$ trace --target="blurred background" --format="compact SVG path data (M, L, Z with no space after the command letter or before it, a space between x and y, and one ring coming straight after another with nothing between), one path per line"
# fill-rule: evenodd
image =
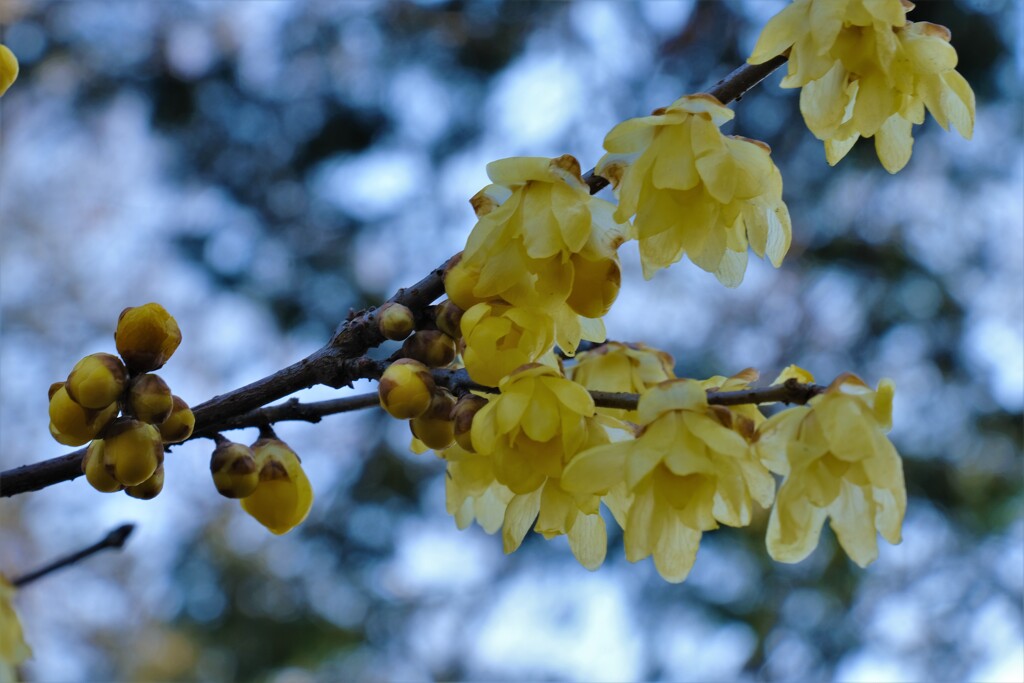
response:
M816 553L796 566L772 563L764 548L764 514L750 528L706 533L693 573L682 586L662 582L649 560L630 565L614 532L605 566L592 574L575 563L565 542L530 537L512 557L477 526L460 533L444 510L443 464L431 454L412 455L406 425L371 411L279 426L279 434L299 452L318 496L308 521L285 537L275 537L214 491L207 467L211 442L190 442L168 455L165 491L151 502L94 492L83 479L0 501L0 571L11 577L92 542L125 520L139 525L129 544L25 588L17 601L35 657L24 670L29 680L395 681L450 680L1019 680L1024 679L1022 433L1024 394L1024 174L1021 109L1024 19L1014 0L921 1L909 18L947 25L979 104L973 142L926 121L906 170L891 178L863 142L834 170L798 115L796 92L779 89L777 74L743 98L727 131L767 141L782 172L794 227L794 245L781 270L753 262L741 287L730 291L685 261L643 283L634 244L623 248L623 293L606 321L611 339L648 342L674 354L679 375L701 377L758 367L766 380L796 362L826 382L844 370L897 383L894 441L904 457L910 499L901 546L882 545L879 560L864 571L849 562L827 530ZM48 434L46 389L86 353L113 351L112 332L121 308L158 300L178 318L185 341L160 375L192 405L266 375L320 347L349 310L379 303L460 249L474 221L467 199L487 183L485 163L502 157L576 155L585 169L597 162L604 134L617 123L709 86L744 61L761 27L785 3L763 0L620 2L33 2L2 0L0 39L20 57L22 75L0 103L0 469L67 453ZM347 393L318 388L301 396L318 400Z

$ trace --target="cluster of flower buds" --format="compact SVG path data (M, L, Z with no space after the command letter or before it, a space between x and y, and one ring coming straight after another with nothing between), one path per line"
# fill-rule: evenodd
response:
M424 316L430 322L417 328L415 316L408 307L397 303L388 303L381 307L377 317L380 333L388 339L404 342L398 354L401 358L390 365L380 378L379 393L381 406L395 418L409 420L414 440L414 450L421 452L429 448L443 449L455 441L455 397L448 390L436 386L430 369L451 366L455 361L462 343L461 324L464 311L448 299L436 306L430 309L431 315Z
M211 457L210 467L214 483L219 493L227 498L240 499L242 509L275 534L280 535L288 532L302 522L310 511L313 500L313 491L297 454L268 427L264 427L258 440L250 446L232 442L218 435L216 448Z
M163 487L163 448L165 443L180 443L191 435L196 420L189 407L181 398L174 395L164 380L151 372L163 366L180 344L181 332L174 318L159 304L150 303L143 306L127 308L120 315L114 337L119 357L106 353L95 353L81 359L73 368L66 381L54 383L49 390L50 431L55 440L64 445L79 446L91 442L82 463L82 468L90 485L102 492L125 490L128 495L142 499L154 498Z

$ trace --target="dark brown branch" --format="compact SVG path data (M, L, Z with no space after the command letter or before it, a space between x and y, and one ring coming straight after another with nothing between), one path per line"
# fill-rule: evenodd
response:
M800 383L791 378L782 384L759 388L753 388L735 391L724 391L708 390L707 395L708 404L727 406L779 402L789 404L806 404L811 398L824 392L827 387L822 385ZM638 406L639 394L626 393L591 391L595 404L599 407L633 410Z
M335 414L379 406L379 397L377 392L363 394L302 404L298 399L293 398L282 404L262 407L223 421L214 427L193 433L193 438L213 438L220 431L253 427L285 421L304 421L314 423L320 422L323 417Z
M359 312L352 312L322 349L274 374L195 406L196 435L212 434L228 421L303 389L320 383L334 387L348 386L355 378L345 361L356 358L385 340L377 328L375 307ZM43 488L81 476L81 462L85 453L85 448L48 460L22 466L0 473L0 498ZM724 104L737 99L786 61L786 57L781 56L760 65L742 65L708 91ZM459 255L455 255L410 288L400 289L389 301L403 304L418 313L444 293L443 277L445 269ZM594 174L592 169L583 176L593 195L607 185L607 180Z
M104 539L88 547L59 559L30 573L15 578L10 582L16 587L22 587L33 582L46 575L65 567L76 563L96 553L108 548L121 548L134 529L134 524L125 524L109 532Z

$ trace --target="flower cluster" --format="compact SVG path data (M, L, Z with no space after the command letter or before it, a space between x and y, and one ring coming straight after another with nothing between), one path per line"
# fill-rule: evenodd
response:
M757 65L789 50L789 72L782 82L782 87L801 88L800 107L808 128L825 143L826 158L832 166L842 159L860 137L874 137L878 157L888 172L896 173L910 160L913 142L912 125L923 123L926 108L947 131L951 124L967 139L972 135L975 112L974 93L964 78L955 70L958 59L947 28L926 22L909 22L905 15L914 5L904 0L795 0L766 25L748 61Z
M90 443L82 463L83 472L91 485L102 493L123 490L130 496L143 499L153 498L163 489L163 444L184 442L191 434L196 420L188 405L172 393L166 382L152 371L162 367L180 344L181 333L174 318L158 303L150 303L142 306L127 308L120 315L114 337L119 357L103 352L81 358L65 381L51 384L49 410L51 436L61 444L75 446Z
M447 272L444 285L451 301L466 312L461 322L466 350L463 355L469 375L478 381L493 384L520 363L537 361L550 347L549 332L565 353L574 353L581 339L603 342L605 334L601 317L608 311L618 294L621 273L616 249L627 237L628 226L613 217L613 207L608 201L592 198L581 176L579 163L568 154L557 158L511 158L490 163L486 169L492 182L470 200L478 218L459 261ZM495 364L505 370L496 376Z
M614 218L624 221L635 215L633 232L639 241L644 273L649 279L656 271L679 261L684 254L697 266L714 274L725 286L738 286L745 275L748 245L760 257L766 256L778 268L791 243L791 228L788 210L782 199L782 179L764 143L736 136L724 136L718 128L735 115L711 95L687 95L650 116L630 119L612 129L603 143L608 152L599 162L595 172L611 180L620 200Z
M461 529L476 520L489 534L501 529L506 553L516 550L530 528L547 538L565 535L576 558L591 570L603 563L608 539L599 504L604 503L624 532L626 558L633 562L652 556L659 573L670 582L683 581L693 565L702 536L722 524L737 527L751 525L757 509L772 507L767 538L768 553L778 561L797 562L815 548L823 520L829 516L843 548L860 565L876 558L875 529L889 541L898 542L906 496L899 457L884 434L888 427L893 385L885 379L876 393L850 374L841 377L806 405L783 410L768 419L752 404L727 407L708 402L717 392L747 390L758 375L753 370L701 380L671 378L672 359L658 350L611 344L580 355L571 375L589 376L599 364L619 368L612 386L635 388L640 395L637 410L626 413L629 423L598 411L588 390L553 367L529 363L502 379L497 396L472 396L470 437L437 452L447 463L447 507ZM776 380L814 381L807 372L793 366ZM777 496L774 473L785 477Z

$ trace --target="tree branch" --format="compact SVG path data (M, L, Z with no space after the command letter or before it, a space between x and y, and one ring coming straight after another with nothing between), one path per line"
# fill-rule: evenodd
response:
M11 581L12 585L19 588L31 583L46 575L65 567L76 563L96 553L108 548L122 548L128 538L134 529L134 524L125 524L108 533L104 539L90 546L52 562L34 571L15 578Z
M196 422L193 438L210 434L220 429L227 429L230 421L300 390L318 384L335 387L348 386L355 377L350 373L353 369L346 361L356 358L385 341L376 324L376 307L358 312L353 311L339 327L326 345L309 356L267 377L235 390L215 397L194 407ZM82 474L80 465L87 449L83 448L74 452L36 463L22 466L0 473L0 497L7 497L75 479ZM760 65L744 65L735 70L708 91L724 104L736 100L786 61L784 55ZM411 287L401 289L387 301L404 304L417 314L444 293L443 277L445 269L459 255L455 255ZM608 184L608 180L595 175L592 169L583 176L593 195Z

